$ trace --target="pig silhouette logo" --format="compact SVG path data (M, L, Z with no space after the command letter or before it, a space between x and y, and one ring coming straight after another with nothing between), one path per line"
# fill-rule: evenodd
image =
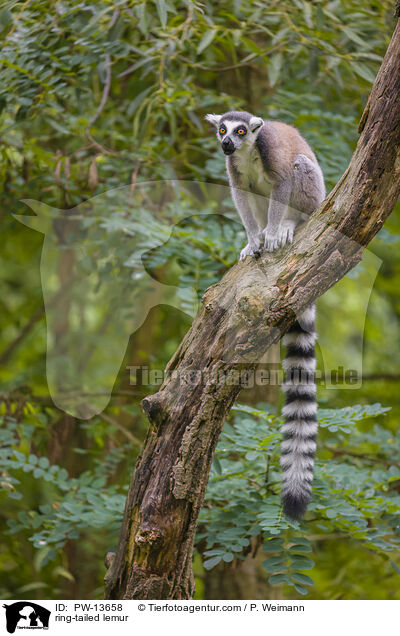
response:
M48 629L49 621L51 612L45 608L37 604L30 601L22 601L8 605L4 604L3 606L6 612L6 627L8 633L13 634L16 629Z

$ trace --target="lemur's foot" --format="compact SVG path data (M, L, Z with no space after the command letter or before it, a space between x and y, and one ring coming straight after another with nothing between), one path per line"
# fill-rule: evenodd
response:
M254 256L258 257L260 254L260 248L258 245L252 244L253 245L248 244L246 247L241 250L240 256L239 260L241 261L245 259L248 256Z
M272 252L275 250L279 247L279 236L278 232L271 232L270 230L266 229L264 231L264 246L267 252Z
M288 243L292 243L293 239L294 231L296 225L295 221L287 220L282 222L276 230L272 231L267 227L263 232L264 236L264 246L268 252L272 252L279 248L284 246Z
M278 230L278 236L279 246L282 247L289 243L293 242L294 231L295 227L295 222L290 220L286 220L281 223Z

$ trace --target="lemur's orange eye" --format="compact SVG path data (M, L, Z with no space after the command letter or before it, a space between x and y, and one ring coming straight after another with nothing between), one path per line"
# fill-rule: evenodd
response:
M225 134L226 130L224 127L221 127L219 130L220 134Z
M246 131L243 129L238 129L237 133L240 135L244 135Z

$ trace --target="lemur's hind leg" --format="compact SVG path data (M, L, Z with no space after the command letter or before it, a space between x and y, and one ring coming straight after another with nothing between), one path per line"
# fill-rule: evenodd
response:
M297 154L293 163L293 169L292 186L290 203L284 218L280 223L278 240L280 246L293 242L294 231L299 222L308 220L306 219L325 197L325 188L322 173L319 167L307 157L302 154Z
M301 213L309 215L322 202L325 197L325 187L322 172L318 165L302 154L295 155L293 163L293 180L292 195L290 205L292 209L291 214L297 214L301 218Z

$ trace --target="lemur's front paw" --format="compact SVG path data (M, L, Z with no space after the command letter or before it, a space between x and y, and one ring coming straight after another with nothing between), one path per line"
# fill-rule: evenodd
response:
M282 247L288 243L292 243L293 239L295 226L295 221L287 220L282 222L278 230L278 236L279 246Z
M258 245L252 244L247 244L246 247L241 250L240 256L239 260L241 261L245 259L248 256L259 256L260 254L260 248Z

